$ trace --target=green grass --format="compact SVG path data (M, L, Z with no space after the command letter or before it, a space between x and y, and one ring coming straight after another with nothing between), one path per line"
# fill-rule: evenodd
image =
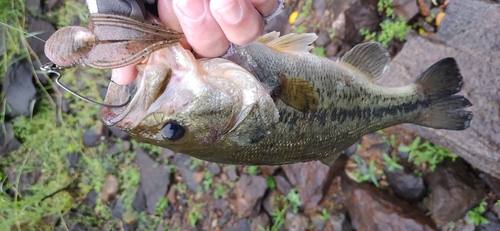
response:
M420 137L417 137L410 145L406 146L403 145L399 146L398 150L404 152L409 152L408 162L414 162L415 165L428 164L430 172L434 171L438 164L442 162L447 158L451 158L454 161L457 157L457 155L451 152L440 146L430 144L428 141L421 143Z
M408 25L407 26L406 20L396 17L392 8L393 0L379 0L378 5L378 10L389 17L380 23L381 31L378 35L377 32L372 32L364 28L360 29L361 35L365 36L366 40L378 42L387 47L391 41L396 39L400 41L404 41L406 32L412 28Z
M259 167L257 166L248 166L247 170L248 174L252 175L256 175L258 173Z
M115 175L119 179L120 191L117 200L122 201L125 211L132 211L131 204L135 196L140 179L140 174L134 163L135 152L122 149L115 153L108 153L109 146L102 144L97 147L83 147L82 136L87 129L95 129L102 126L98 119L98 107L74 98L67 93L57 91L54 84L43 85L35 78L37 93L36 101L32 106L32 115L27 118L19 117L9 121L14 126L14 135L23 143L21 148L0 158L0 230L41 230L68 229L66 221L71 220L73 224L79 223L98 228L105 223L110 225L119 223L116 218L111 218L111 208L108 201L103 201L98 197L96 208L87 208L83 201L88 192L93 190L99 194L107 174ZM34 63L38 61L35 56L30 56L30 49L26 44L26 34L10 28L4 27L0 36L7 46L3 51L0 71L5 74L7 67L20 58L27 58L28 62ZM62 71L64 81L69 87L86 86L80 92L97 99L101 89L97 86L106 84L107 80L103 79L104 71L85 69L81 78L75 78L75 68ZM26 29L24 16L25 12L24 1L1 1L0 21L1 21L22 31ZM86 22L86 6L68 0L62 8L42 17L63 26L68 25L71 18L76 15ZM76 168L70 168L66 157L72 153L79 153L80 158ZM22 185L22 174L40 175L32 185ZM61 97L66 97L70 102L71 113L63 113L59 104ZM6 111L10 108L4 104L0 111L0 122L4 122ZM70 209L89 212L70 215ZM144 219L144 215L139 214L133 219ZM49 220L59 221L56 228ZM8 172L16 172L10 179ZM115 145L122 145L117 140ZM2 94L2 101L6 102ZM38 71L32 68L33 73Z
M351 158L356 162L358 166L357 171L351 172L354 177L356 182L362 182L371 180L375 186L379 187L379 184L377 179L378 177L379 176L383 174L383 171L375 168L375 164L374 160L371 160L368 166L366 166L366 162L360 157L356 155L352 155Z
M394 171L394 169L398 169L403 170L403 166L402 166L397 162L399 162L399 158L397 156L393 157L390 156L386 153L382 153L382 157L384 158L384 162L383 163L387 168L390 171Z
M487 207L487 203L483 198L483 201L477 206L469 211L468 212L469 218L468 216L467 222L470 223L474 223L476 226L480 224L489 224L489 221L481 215L483 215L486 211Z

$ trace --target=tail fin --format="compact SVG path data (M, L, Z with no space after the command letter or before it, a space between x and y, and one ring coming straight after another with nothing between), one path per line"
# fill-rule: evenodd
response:
M464 130L470 126L470 122L473 116L472 112L461 110L472 105L469 100L462 96L454 94L460 91L463 84L462 76L454 58L446 58L437 62L417 77L415 84L419 85L426 98L428 107L424 108L420 115L414 123L420 125L439 129L458 130Z

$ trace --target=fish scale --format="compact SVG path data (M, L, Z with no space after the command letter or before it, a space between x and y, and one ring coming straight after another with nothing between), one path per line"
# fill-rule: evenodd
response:
M310 54L308 45L316 38L314 34L291 34L280 37L271 32L249 46L233 46L224 59L194 59L191 53L175 46L164 48L153 53L144 70L138 77L147 86L152 78L157 82L170 81L157 100L135 103L124 109L104 108L101 112L107 116L102 120L108 125L113 125L129 132L137 140L161 146L205 160L229 164L272 165L318 160L331 166L341 152L357 141L361 136L396 124L411 123L441 129L462 130L468 128L473 113L462 110L472 105L466 98L456 95L463 83L457 64L453 58L443 59L427 69L411 83L405 86L394 88L378 86L372 81L383 76L387 70L390 58L384 47L377 43L367 43L356 46L337 62ZM165 108L179 108L179 100L188 96L172 94L180 89L194 96L186 100L182 110L171 112ZM105 101L116 103L120 88L110 87ZM150 119L149 114L139 114L155 105L154 113L163 113L163 116ZM172 73L171 76L157 75L147 67L166 68L160 73ZM135 94L139 96L158 93L142 91ZM130 123L123 123L127 120L139 121L131 127ZM112 112L120 119L113 120ZM133 117L123 113L130 113Z

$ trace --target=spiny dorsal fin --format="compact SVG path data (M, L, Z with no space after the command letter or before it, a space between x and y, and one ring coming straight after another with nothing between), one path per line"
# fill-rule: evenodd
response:
M389 68L390 57L388 51L379 43L370 42L366 43L357 45L344 55L340 60L342 62L350 64L350 65L366 75L371 81L373 81L381 77L388 72Z
M265 44L269 43L269 42L278 38L280 34L280 32L273 31L271 32L270 32L261 36L257 39L257 42Z
M300 111L304 112L308 112L316 110L318 105L318 97L317 92L314 87L309 80L298 78L288 78L284 75L280 75L281 83L281 88L278 95L279 98L288 105Z
M296 34L292 33L279 37L279 32L271 32L260 37L257 41L262 43L277 51L291 53L300 53L304 52L307 53L313 48L309 45L317 39L317 35L313 33Z

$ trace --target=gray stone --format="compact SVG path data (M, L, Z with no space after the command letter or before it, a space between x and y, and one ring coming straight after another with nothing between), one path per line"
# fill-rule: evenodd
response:
M410 20L414 17L419 13L419 7L417 6L417 2L414 0L394 0L392 6L394 10L395 15L404 19L408 22Z
M265 178L261 176L253 175L249 175L243 174L237 182L235 191L238 211L239 217L245 217L254 216L260 213L261 202L267 188L267 182Z
M14 137L13 132L13 126L9 123L0 123L0 156L7 154L12 151L17 150L21 145L21 143Z
M165 164L160 164L152 159L145 151L140 148L136 148L136 160L139 166L140 170L141 178L140 187L144 193L144 195L146 202L147 212L152 215L154 215L156 211L158 201L167 194L168 187L170 184L170 175L169 168L167 168Z
M189 156L180 153L176 153L173 159L173 162L176 166L180 172L184 180L187 185L189 190L193 192L197 192L198 186L198 184L195 179L194 174L194 170L192 170L187 162L189 158Z
M253 218L252 219L251 226L251 230L254 231L267 230L270 226L270 221L269 217L266 213L262 213L257 216Z
M474 166L496 177L500 177L500 154L500 115L500 77L500 44L498 39L500 35L500 5L477 0L454 0L447 6L447 12L435 37L427 38L416 36L410 37L401 52L392 60L389 73L377 83L386 86L402 86L407 84L419 74L435 62L446 57L454 57L458 64L464 77L464 85L461 92L475 105L471 109L474 114L470 127L464 131L458 131L439 130L408 124L402 125L398 127L411 131L432 142L445 147L456 153Z
M329 167L322 163L318 161L312 161L310 162L300 163L282 166L285 173L291 184L296 187L300 195L301 200L305 210L311 210L316 207L323 197L323 189L329 187L331 181L331 177L329 177Z
M356 183L347 178L344 174L342 177L342 191L346 197L345 201L346 207L351 218L352 226L356 230L382 230L386 231L407 230L435 230L436 226L432 220L422 211L412 206L407 202L391 195L386 190L380 189L368 183Z
M210 163L208 166L208 168L209 172L215 175L217 175L221 172L221 168L220 168L219 164L215 163Z
M467 167L463 161L457 160L454 162L447 158L442 164L438 165L433 173L429 176L430 180L429 187L431 202L431 212L433 218L444 222L455 221L465 216L467 212L481 202L485 195L484 183L469 171Z
M285 216L286 216L286 222L285 226L286 230L291 231L305 231L309 226L309 218L306 216L302 214L295 214L291 212L287 212Z
M3 80L2 89L4 93L5 100L10 107L10 111L8 110L6 114L11 117L14 117L20 115L27 117L31 114L31 106L35 99L36 90L33 81L33 74L31 70L32 66L25 60L23 60L13 64L9 66L6 72Z
M386 177L387 182L396 195L400 198L412 203L420 201L426 195L427 191L423 179L410 172L404 171L406 170L396 169L389 171L386 167L384 170Z

